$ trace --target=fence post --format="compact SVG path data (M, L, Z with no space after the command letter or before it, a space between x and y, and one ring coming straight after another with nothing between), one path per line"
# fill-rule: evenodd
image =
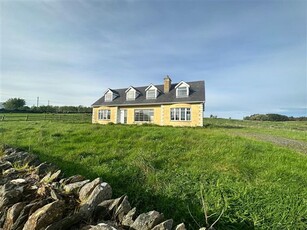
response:
M1 121L4 121L5 115L3 115L1 119Z
M28 121L28 115L26 115L26 119L24 120Z

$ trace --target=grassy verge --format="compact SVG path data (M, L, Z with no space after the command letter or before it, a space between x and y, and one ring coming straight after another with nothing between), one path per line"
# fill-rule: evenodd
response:
M178 128L149 126L99 125L50 122L46 121L34 122L30 121L10 122L0 122L1 142L36 153L43 160L56 163L68 175L79 173L92 179L98 176L103 178L111 184L116 196L127 194L132 204L138 207L139 211L148 211L154 209L161 211L169 218L174 218L175 222L186 222L188 229L195 229L206 224L202 207L202 198L204 198L210 224L216 219L223 209L224 213L215 227L222 229L306 229L307 205L306 197L307 191L307 158L293 150L276 146L272 144L232 135L233 132L256 129L262 132L267 132L268 127L254 127L244 122L232 121L213 121L208 119L204 121L208 128ZM281 129L292 130L288 127L284 128L276 128ZM295 137L301 137L298 132Z

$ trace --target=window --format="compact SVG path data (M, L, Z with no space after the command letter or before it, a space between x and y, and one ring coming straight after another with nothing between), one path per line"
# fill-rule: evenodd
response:
M141 110L135 110L134 114L135 116L135 121L145 121L149 122L153 121L154 111L153 109L145 109Z
M189 108L171 108L170 115L171 121L190 121L191 119L191 109Z
M113 95L110 91L109 93L105 94L105 101L112 101L113 97Z
M155 99L156 97L156 90L155 89L151 89L147 91L146 94L146 99Z
M186 87L178 87L177 90L177 95L176 93L177 97L187 97L188 95L188 88Z
M98 119L101 120L110 120L110 116L111 114L110 110L99 110L98 113Z
M135 100L135 92L132 90L131 90L127 92L126 96L126 100Z

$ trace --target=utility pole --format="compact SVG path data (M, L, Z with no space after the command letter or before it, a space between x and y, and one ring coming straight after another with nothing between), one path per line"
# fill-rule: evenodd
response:
M48 105L49 107L49 102L50 102L48 99Z
M39 105L39 97L37 97L37 108Z

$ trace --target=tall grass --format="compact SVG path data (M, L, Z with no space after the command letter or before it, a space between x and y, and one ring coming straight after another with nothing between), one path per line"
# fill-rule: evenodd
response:
M38 122L8 122L0 123L1 142L30 151L39 155L42 160L56 163L65 172L67 176L78 173L90 178L101 177L112 185L116 197L126 193L132 205L137 206L139 211L148 211L154 209L161 211L169 218L174 218L176 223L185 222L189 229L195 229L206 224L202 201L206 201L208 221L211 225L223 210L223 214L215 227L222 229L307 229L307 203L307 159L305 155L299 154L293 150L276 146L272 144L248 139L232 135L232 132L251 129L249 125L239 123L235 124L207 123L209 128L175 128L171 127L108 125L104 126L88 124L60 123L44 121ZM256 128L265 132L266 127Z

